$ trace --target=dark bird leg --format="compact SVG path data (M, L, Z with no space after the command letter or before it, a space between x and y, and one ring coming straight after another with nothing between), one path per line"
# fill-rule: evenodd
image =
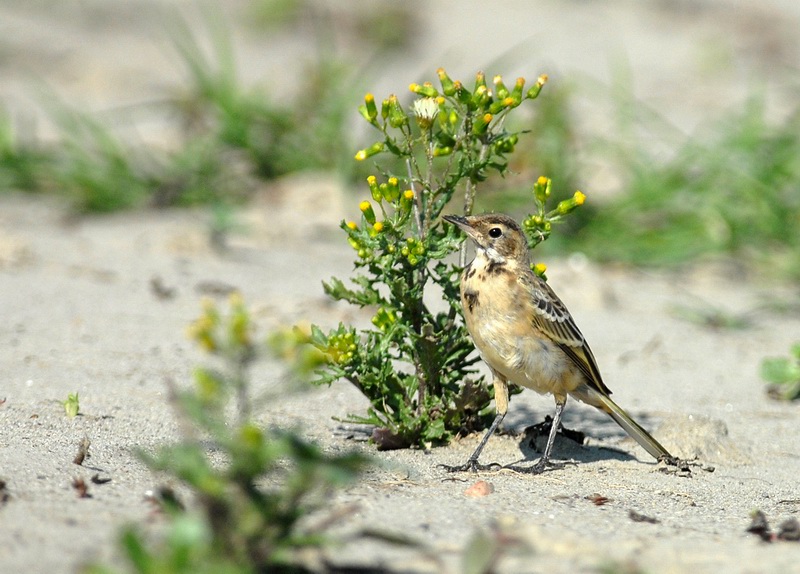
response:
M490 469L501 466L497 463L492 463L488 465L482 465L478 463L478 459L483 449L504 418L508 410L509 397L507 381L497 373L495 373L494 385L497 414L493 422L466 463L456 466L443 465L441 466L450 472L461 472L465 471L474 472Z
M540 474L549 466L560 466L550 463L550 457L557 433L561 423L562 414L566 403L566 397L562 400L556 399L556 408L547 442L543 453L539 460L528 472L535 474Z

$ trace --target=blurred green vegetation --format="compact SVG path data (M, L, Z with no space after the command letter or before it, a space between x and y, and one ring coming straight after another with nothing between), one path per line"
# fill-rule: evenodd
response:
M735 110L712 122L690 137L666 160L659 158L646 143L632 138L606 142L613 172L621 178L621 189L612 199L599 205L568 246L582 251L595 260L625 262L637 265L674 265L712 256L724 255L734 258L740 267L800 280L800 107L782 122L768 122L763 99L752 96L741 110Z
M330 454L292 432L263 426L252 414L253 396L250 370L264 354L264 345L256 339L251 314L239 294L233 294L226 310L207 300L202 313L192 324L187 332L196 345L208 354L208 363L195 369L193 386L186 389L170 384L170 395L184 429L179 443L159 447L155 452L140 450L139 456L165 483L150 497L165 523L157 542L142 527L130 525L123 530L119 545L128 567L94 565L87 571L95 574L110 574L121 571L143 574L295 572L322 571L314 565L324 564L324 551L333 539L327 530L343 516L329 505L330 495L351 482L370 464L364 456L356 453ZM178 482L189 495L184 503L170 484Z
M315 39L315 60L296 64L304 67L296 97L279 99L266 88L246 87L237 75L237 60L226 19L210 13L195 28L179 17L165 18L165 28L186 72L186 81L153 107L167 119L167 130L178 135L162 150L125 135L113 113L90 113L47 96L43 107L58 136L50 145L36 140L29 125L0 110L0 189L58 193L70 199L78 212L105 212L144 206L231 205L247 199L260 182L302 170L326 170L352 182L365 178L371 162L352 162L355 104L364 96L358 84L379 57L404 48L417 24L413 11L397 5L388 10L321 7L308 0L262 0L249 7L245 27L250 34L271 34L291 29ZM476 209L519 213L538 174L552 177L559 187L552 192L564 197L579 188L589 196L585 208L567 223L567 228L546 247L549 252L580 251L597 261L616 261L639 266L673 266L723 255L744 269L800 280L800 105L780 120L770 120L763 97L753 96L740 108L722 112L692 133L682 135L633 99L625 78L618 78L604 91L578 83L552 82L533 115L506 127L521 132L515 159L479 201ZM611 126L600 135L589 134L577 121L576 106L584 98L608 98L616 109ZM333 48L337 34L362 47L358 62ZM592 179L600 167L616 181L596 195Z
M185 83L137 111L90 113L62 102L47 85L39 88L44 114L56 131L55 142L40 143L27 125L20 125L0 109L0 191L49 192L65 196L79 213L98 213L148 206L157 207L239 203L251 195L258 182L309 169L343 173L353 172L350 136L352 104L363 96L354 85L355 66L335 57L324 35L317 38L316 60L305 64L297 98L280 99L266 90L244 86L237 74L237 61L229 28L220 14L208 10L200 27L193 29L185 19L174 14L165 19L167 32L187 76ZM167 132L177 133L176 140L162 146L146 145L126 132L135 133L124 121L133 112L133 116L145 112L158 113ZM311 16L319 20L313 26L322 29L333 26L332 15L318 10ZM373 45L369 49L377 52L382 47Z
M791 401L800 399L800 343L795 343L791 348L789 357L773 357L764 359L761 364L761 377L768 383L767 390L768 395L777 400Z

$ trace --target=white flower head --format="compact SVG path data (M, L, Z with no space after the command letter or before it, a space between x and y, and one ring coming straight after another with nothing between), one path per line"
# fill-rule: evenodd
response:
M413 101L413 110L419 124L424 128L428 128L439 113L439 104L436 98L428 97L424 97Z

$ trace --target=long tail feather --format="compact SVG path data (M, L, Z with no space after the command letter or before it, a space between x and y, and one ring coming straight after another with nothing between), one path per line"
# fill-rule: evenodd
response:
M662 457L673 458L671 454L651 435L635 421L619 406L609 397L591 388L591 400L585 401L591 404L610 415L617 424L633 438L651 455L658 460Z

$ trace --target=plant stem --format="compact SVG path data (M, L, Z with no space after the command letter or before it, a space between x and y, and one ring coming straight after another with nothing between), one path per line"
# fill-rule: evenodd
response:
M421 195L415 188L415 180L414 180L411 162L411 157L406 157L406 165L408 176L409 185L414 194L413 208L414 218L420 237L423 237L423 230L421 218L421 208L420 210Z

